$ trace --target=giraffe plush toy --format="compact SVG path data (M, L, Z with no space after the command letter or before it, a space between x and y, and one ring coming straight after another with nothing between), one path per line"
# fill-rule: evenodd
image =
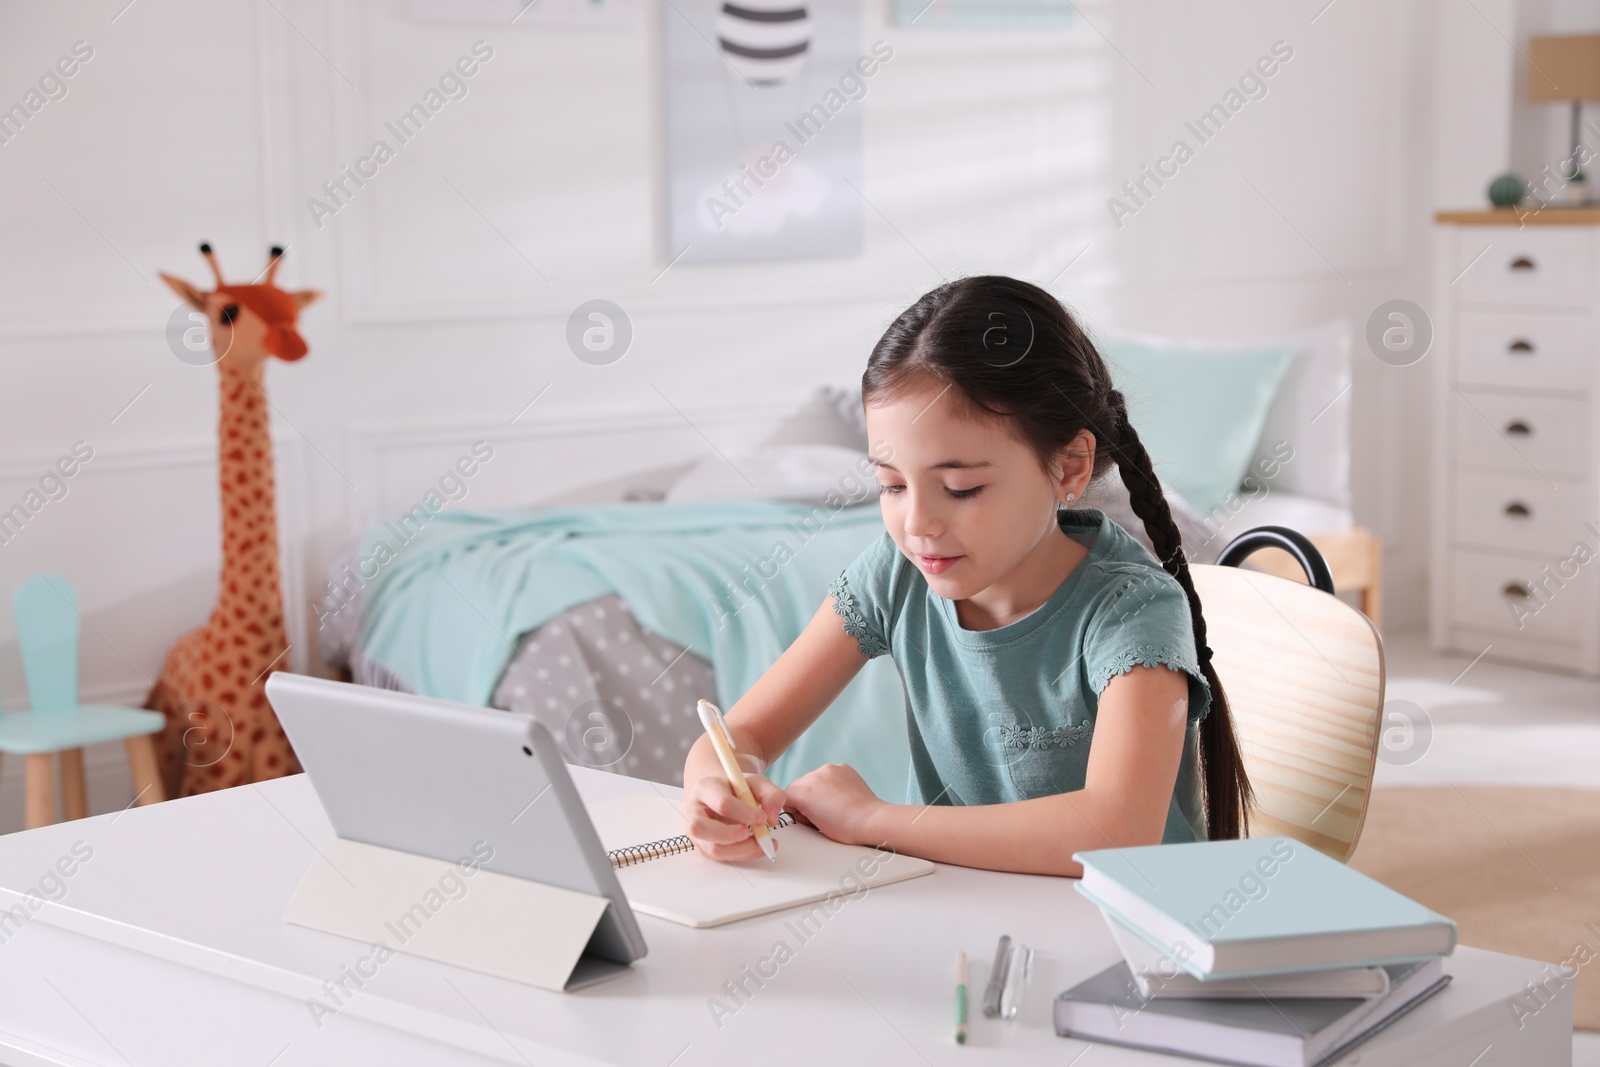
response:
M258 284L226 285L209 243L200 246L216 284L209 293L164 272L161 277L187 304L208 320L220 381L219 457L223 543L221 579L217 602L207 624L182 636L170 651L144 706L162 712L168 720L160 746L167 796L184 796L298 772L301 768L264 694L264 683L271 670L282 668L288 648L279 575L273 470L264 370L269 355L289 362L302 358L309 349L295 328L299 311L323 295L315 290L284 292L273 283L284 250L274 246L263 278Z

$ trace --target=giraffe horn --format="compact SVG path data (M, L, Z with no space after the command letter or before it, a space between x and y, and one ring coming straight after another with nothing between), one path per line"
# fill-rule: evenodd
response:
M225 283L219 265L209 242L202 242L199 247L202 255L208 264L213 274L217 288L221 288Z
M285 250L282 246L273 245L269 253L269 262L264 279L264 284L270 286L275 284L274 279Z

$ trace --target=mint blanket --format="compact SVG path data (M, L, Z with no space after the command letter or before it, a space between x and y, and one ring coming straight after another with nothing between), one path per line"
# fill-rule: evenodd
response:
M573 605L613 592L621 596L642 626L707 658L714 668L720 706L730 708L802 631L824 600L827 583L885 530L876 505L829 506L734 500L690 503L625 503L518 511L442 511L404 531L394 522L370 529L363 539L363 652L425 695L486 707L520 637ZM781 785L828 761L855 765L879 795L898 802L905 794L909 765L902 684L888 656L870 661L836 702L768 772Z

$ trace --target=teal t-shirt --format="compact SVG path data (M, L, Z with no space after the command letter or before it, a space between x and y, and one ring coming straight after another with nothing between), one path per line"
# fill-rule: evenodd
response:
M1090 552L1040 607L1021 619L993 630L971 631L959 625L954 602L933 592L918 567L902 554L886 530L828 586L835 610L865 656L891 655L905 684L911 761L907 803L976 805L1015 801L1083 789L1100 694L1112 678L1139 665L1164 665L1188 675L1189 700L1184 752L1162 839L1163 844L1206 839L1197 761L1199 720L1209 711L1210 689L1198 665L1188 602L1182 587L1138 541L1097 509L1065 509L1058 512L1061 532L1085 545Z

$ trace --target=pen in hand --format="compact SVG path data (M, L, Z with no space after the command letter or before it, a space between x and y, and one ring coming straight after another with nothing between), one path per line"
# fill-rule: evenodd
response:
M720 709L702 698L697 705L698 713L736 797L753 807L759 808L733 752L734 742L728 732ZM770 828L764 821L753 825L752 834L764 855L771 861L775 862L775 844L770 835Z

